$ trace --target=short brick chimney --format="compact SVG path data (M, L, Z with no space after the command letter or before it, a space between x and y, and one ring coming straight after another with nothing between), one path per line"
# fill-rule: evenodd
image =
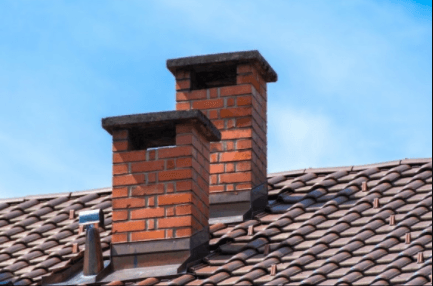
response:
M249 218L255 213L262 211L267 203L267 82L277 82L277 74L258 51L250 51L173 59L167 61L167 66L176 79L176 110L201 110L221 132L223 141L211 143L211 150L210 168L211 216L214 222L234 222Z
M209 197L210 141L220 141L220 133L201 111L193 110L144 114L107 118L103 120L103 126L113 137L113 191L112 264L115 271L169 265L161 272L152 274L164 276L177 274L185 269L190 262L200 259L208 253L209 229ZM136 270L127 275L139 275Z

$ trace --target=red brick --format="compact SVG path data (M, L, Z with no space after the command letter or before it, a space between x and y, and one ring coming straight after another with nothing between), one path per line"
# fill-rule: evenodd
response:
M219 117L219 110L210 110L209 113L208 117L212 120L220 118Z
M237 105L240 106L248 106L252 105L252 95L248 95L250 96L242 96L237 98Z
M176 136L176 144L177 146L182 145L191 145L193 140L193 135L189 134L181 134Z
M176 238L186 237L190 237L192 234L192 229L190 228L183 228L181 229L177 229L176 232Z
M236 164L236 172L250 171L252 169L251 162L240 162Z
M235 99L233 98L228 98L227 101L227 107L231 107L235 105Z
M174 183L166 183L165 186L166 184L165 188L166 186L166 193L173 193L175 190Z
M250 183L245 183L241 184L237 184L236 186L236 190L238 191L243 190L251 190L252 188L252 184Z
M177 71L176 72L176 78L177 80L182 79L190 78L191 74L189 71L179 70Z
M250 151L237 151L233 152L229 152L221 153L221 162L229 162L238 161L251 160L252 158L252 152Z
M247 73L251 73L253 70L251 66L252 65L238 65L237 68L237 72L238 74Z
M145 208L147 209L143 209L135 210L131 211L131 219L133 220L142 219L153 218L164 217L165 215L165 209L163 208Z
M191 167L192 165L192 158L180 158L176 160L176 164L177 168L184 168Z
M141 185L133 188L132 192L132 196L136 197L137 196L153 195L158 194L163 194L165 190L164 189L164 184L156 184L154 185Z
M145 162L135 163L131 164L131 172L133 173L150 172L155 171L159 171L164 170L164 161L153 161L151 162Z
M119 232L128 232L144 230L145 228L145 221L131 221L129 222L124 222L114 223L113 226L113 231L114 233Z
M155 228L155 221L156 220L150 219L148 220L147 221L147 230L154 230Z
M166 148L158 150L159 152L159 159L170 158L183 157L187 156L191 156L192 154L193 147L191 146L182 146L180 147Z
M179 180L186 179L191 179L192 177L192 170L190 169L181 169L183 170L164 171L158 173L158 179L160 182L167 181Z
M247 127L251 127L252 125L252 118L240 118L236 120L236 127L240 128Z
M233 151L235 149L234 146L234 142L228 141L230 142L226 142L226 151Z
M192 210L193 206L191 205L183 205L179 206L176 206L176 211L175 209L176 215L177 216L181 216L188 215L192 214Z
M210 167L210 174L215 174L224 173L224 164L212 164Z
M261 88L258 80L252 74L250 75L245 75L237 76L237 84L248 84L248 83L253 85L258 92Z
M252 177L251 173L249 172L247 173L239 173L227 174L223 174L219 175L220 177L220 182L223 183L233 183L246 182L251 181Z
M113 209L125 209L134 208L145 207L145 199L143 198L127 198L123 199L114 199L112 203L113 205Z
M123 243L128 242L127 234L126 233L122 233L120 234L112 234L112 238L111 239L112 243Z
M129 142L127 141L116 141L118 142L113 142L113 146L112 150L113 152L126 151L129 149Z
M191 108L191 103L189 102L179 102L177 103L176 104L176 110L190 110Z
M251 149L252 147L252 140L240 140L238 141L237 141L236 145L236 149L240 150L243 149Z
M215 126L217 129L222 130L225 128L225 124L224 122L226 121L222 120L213 120L212 122Z
M207 97L207 90L193 90L195 91L187 92L177 92L176 95L176 100L179 101L186 101L193 100L206 99Z
M222 109L220 111L220 117L223 118L243 117L252 115L252 108L250 107L238 107L234 108Z
M145 181L145 176L142 174L138 175L137 174L133 175L113 176L113 186L119 186L134 185L143 184Z
M125 163L130 162L145 161L146 159L146 151L144 150L140 150L142 151L134 151L118 153L114 153L113 156L113 163Z
M236 121L233 119L229 119L231 120L227 120L227 129L232 129L236 127Z
M129 168L128 164L115 164L117 165L113 165L113 175L117 175L128 174L129 172Z
M176 126L176 133L178 137L179 135L180 134L189 134L193 133L194 127L192 124L180 124Z
M216 175L211 175L210 178L210 184L214 185L218 183L218 176Z
M231 163L228 164L226 164L225 169L225 170L227 173L231 173L235 171L235 164Z
M177 91L181 90L190 89L190 80L188 79L184 80L180 80L176 81L176 89Z
M147 173L147 182L148 184L152 184L156 182L156 173Z
M223 151L224 150L223 145L223 143L219 142L211 142L210 145L210 151L213 152Z
M210 193L217 193L224 192L225 190L225 186L223 185L212 185L214 186L210 186Z
M211 88L213 89L209 89L210 94L210 98L217 98L218 96L218 88Z
M179 192L188 191L192 190L192 182L190 181L185 181L181 182L176 182L176 190Z
M137 232L131 233L131 241L135 242L136 241L142 241L155 240L164 239L165 237L165 231L163 230L157 230L155 231L151 231Z
M175 169L176 165L175 164L175 160L171 159L170 160L166 160L166 168L164 169L168 170L172 170Z
M155 197L151 197L147 198L147 207L154 207L155 205Z
M185 79L189 79L190 77L190 73L189 71L179 70L176 73L176 79L178 80Z
M229 192L234 191L234 189L235 189L233 184L227 184L226 187L226 191Z
M190 216L186 216L184 217L180 217L166 218L158 219L158 227L159 229L164 228L186 227L192 225L192 217Z
M228 140L246 138L251 138L252 136L252 130L250 129L244 129L242 130L237 130L223 131L221 132L222 140Z
M214 163L218 162L218 154L211 154L210 159L210 163Z
M220 95L223 96L241 95L244 94L250 94L252 93L252 89L251 85L247 84L245 85L239 85L235 86L223 87L220 89Z
M154 161L156 158L156 150L150 150L152 151L148 151L147 156L148 156L147 160L150 161Z
M117 198L126 197L128 196L128 188L113 188L112 195L113 198Z
M158 197L158 205L161 206L172 205L176 205L188 203L191 203L193 199L193 195L190 193L186 193L184 194L174 194L162 195Z
M168 239L174 238L174 230L172 229L168 229L166 230L165 231L165 238Z
M112 213L112 220L115 221L124 221L128 219L128 211L126 210L121 211L117 210L114 210Z
M171 217L175 215L175 208L173 207L167 207L165 210L165 216L167 217Z
M195 109L213 109L220 108L224 107L224 100L222 99L212 99L210 100L194 101L192 107Z
M123 140L128 139L129 135L129 134L128 130L116 130L118 131L113 131L112 136L113 136L113 140Z

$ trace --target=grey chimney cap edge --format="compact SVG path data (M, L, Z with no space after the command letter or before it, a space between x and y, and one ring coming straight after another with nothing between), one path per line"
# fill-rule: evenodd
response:
M278 80L278 76L275 71L257 49L252 51L248 51L216 54L196 56L173 59L167 60L167 67L174 76L177 69L182 68L186 68L194 66L201 65L221 63L236 63L251 62L255 62L259 63L263 70L264 79L268 82L275 82Z

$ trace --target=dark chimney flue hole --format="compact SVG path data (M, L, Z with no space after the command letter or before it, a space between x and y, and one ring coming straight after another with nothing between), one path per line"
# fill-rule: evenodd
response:
M216 65L212 67L207 66L205 71L197 67L191 71L191 90L198 90L207 89L226 86L232 86L237 84L237 65Z
M170 125L164 128L148 129L144 130L136 129L131 130L130 136L129 141L130 139L130 146L131 151L145 150L151 148L159 147L174 146L176 142L176 131L175 126Z

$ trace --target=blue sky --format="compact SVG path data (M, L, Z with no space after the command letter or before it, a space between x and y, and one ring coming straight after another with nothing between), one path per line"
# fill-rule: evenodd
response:
M258 49L279 74L279 82L269 85L269 155L269 173L308 167L322 167L373 163L391 160L432 156L432 1L340 0L327 1L319 0L229 0L211 1L193 0L123 1L101 0L86 1L82 0L64 1L0 0L0 198L108 187L111 183L111 138L101 127L100 119L109 116L170 110L175 108L174 79L164 65L167 59L192 55Z

